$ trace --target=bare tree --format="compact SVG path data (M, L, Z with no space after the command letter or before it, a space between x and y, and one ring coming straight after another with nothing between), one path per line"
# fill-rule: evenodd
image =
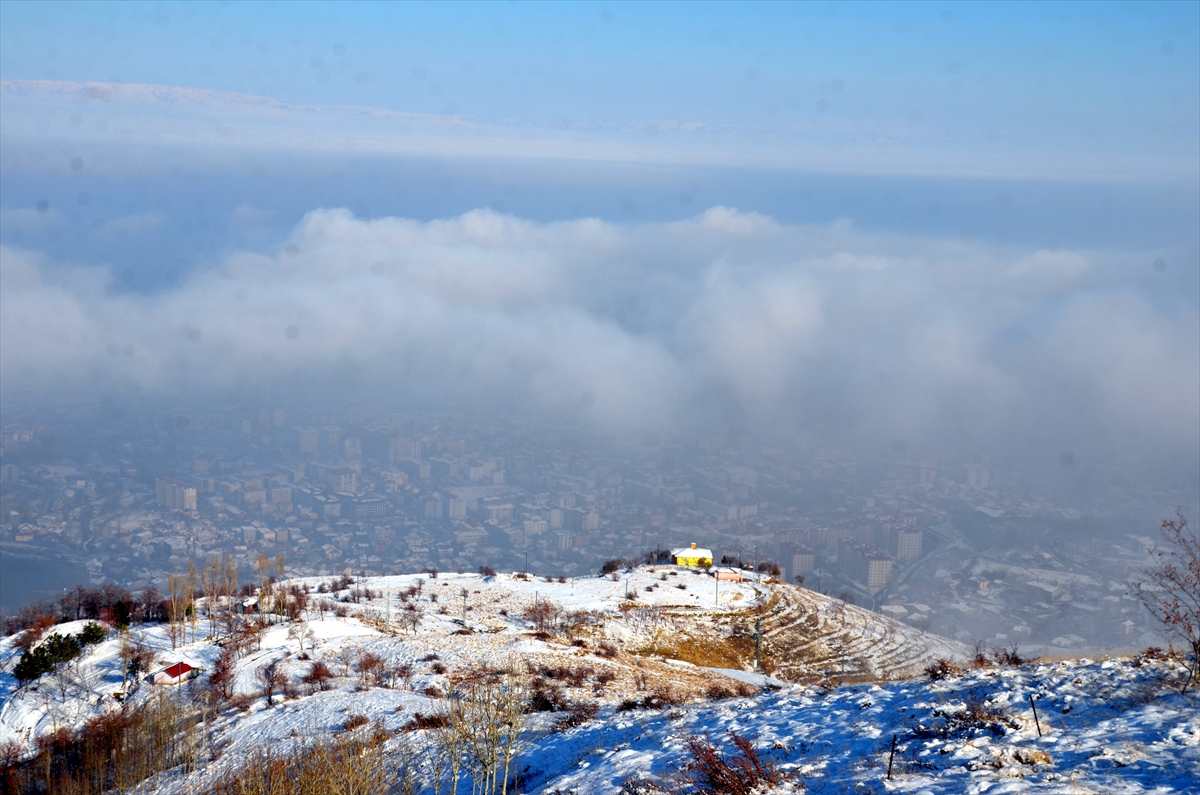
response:
M351 666L356 662L357 655L353 648L348 646L344 646L330 657L333 662L341 667L343 677L347 677Z
M547 633L554 629L560 616L561 610L556 604L546 599L535 600L534 604L529 606L523 611L522 616L526 621L534 625L538 633Z
M212 557L201 572L201 587L206 600L206 608L209 620L209 632L212 637L216 638L216 629L215 620L218 597L221 592L221 565L218 557Z
M169 624L168 631L171 641L173 651L182 637L184 611L186 604L187 579L173 571L168 576L168 597L169 613L168 620Z
M419 605L410 601L400 613L399 618L400 622L407 632L415 633L419 627L423 616L423 611Z
M278 661L272 661L256 670L255 678L267 699L267 707L273 706L273 696L276 690L280 689L286 685L288 680L287 676L281 668Z
M192 643L196 642L196 629L199 616L196 603L198 586L200 581L200 573L194 560L189 560L185 586L187 606L185 612L191 626L192 638Z
M530 744L527 707L530 695L526 676L522 676L517 665L513 662L507 670L486 672L461 683L452 695L444 715L447 727L439 736L440 775L435 776L443 781L451 793L457 793L457 777L465 769L470 773L473 785L472 791L481 795L506 795L514 761Z
M1143 572L1144 578L1132 584L1132 592L1161 624L1164 632L1169 636L1180 641L1189 651L1188 674L1181 691L1186 692L1193 684L1200 683L1200 538L1181 511L1161 523L1161 534L1168 547L1150 551L1150 563Z
M259 583L257 599L260 614L265 615L270 611L271 591L271 579L270 575L271 561L264 553L258 552L254 566L259 579Z
M226 632L230 638L234 637L238 622L238 612L235 608L233 602L237 590L238 578L237 566L231 554L227 556L220 568L220 590L225 602Z

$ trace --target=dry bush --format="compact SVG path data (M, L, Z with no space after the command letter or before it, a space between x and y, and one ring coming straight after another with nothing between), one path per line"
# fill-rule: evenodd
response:
M332 673L324 662L317 661L312 663L309 670L304 676L302 681L308 688L310 694L320 690L327 690L330 686L330 681L333 677Z
M568 707L565 715L556 720L551 728L551 732L561 732L588 722L596 716L599 710L599 706L592 702L573 702Z
M385 661L379 656L368 651L364 651L360 653L357 666L360 674L360 680L363 685L380 685L384 679L386 667Z
M610 642L601 642L595 652L600 656L609 659L615 659L619 654L616 645Z
M673 690L666 686L658 686L650 693L639 699L625 699L617 707L618 711L629 711L637 709L660 709L664 707L676 705L683 702L683 698Z
M30 625L18 634L14 641L15 648L22 652L27 652L36 645L50 628L56 625L56 619L50 615L44 614L33 618Z
M965 695L962 709L940 708L933 711L934 720L927 723L920 723L910 728L908 732L909 736L918 739L936 738L941 739L963 736L976 736L983 733L999 736L1003 734L1006 726L1015 726L1005 709L1001 706L991 703L977 692L971 691Z
M561 680L569 686L578 688L583 686L586 679L595 671L589 666L572 667L567 665L544 665L534 669L539 675L552 680Z
M346 718L343 724L343 728L347 731L352 731L370 722L366 716L356 713L350 713Z
M1008 649L998 646L993 649L993 658L997 665L1006 666L1018 667L1035 660L1034 659L1022 657L1019 651L1019 645L1014 641Z
M773 760L760 753L746 737L732 732L728 736L734 747L733 753L724 757L715 747L707 734L703 737L689 736L684 740L692 759L680 771L676 778L679 792L694 792L709 795L753 795L784 783L790 777L778 770Z
M536 633L549 633L555 630L562 611L558 606L548 600L542 599L527 607L522 613L522 618L536 629Z
M407 790L406 784L415 783L412 767L406 764L397 765L390 761L384 751L383 744L389 736L377 724L374 732L350 732L331 739L320 738L292 751L284 753L275 752L270 747L256 751L240 767L229 772L209 787L210 795L324 795L329 792L344 795L386 795Z
M609 683L615 679L615 675L611 671L601 670L595 676L595 681L594 690L598 693L602 692Z
M705 689L705 697L711 700L720 700L726 698L732 697L736 695L732 688L722 684L712 683Z
M1147 648L1141 653L1133 658L1131 662L1134 667L1140 667L1149 662L1171 659L1175 656L1170 652L1165 652L1159 647L1152 646Z
M972 658L972 664L977 669L984 669L992 667L992 660L989 656L985 648L983 640L977 640L975 644L975 649Z
M438 713L427 715L420 712L416 712L410 721L401 728L401 732L410 732L419 730L436 729L444 728L449 724L449 720L446 714Z
M548 683L539 678L534 680L532 687L532 692L527 709L530 712L559 712L567 710L572 703L562 694L561 690L557 685Z
M0 777L4 793L27 795L50 793L86 795L130 791L154 777L150 789L156 788L158 772L181 766L185 772L193 772L200 757L195 717L164 694L159 693L142 706L95 717L72 731L64 728L36 740L36 754L22 759L20 748L14 744L7 745L0 753Z
M933 663L925 667L924 674L929 681L937 681L949 678L956 678L965 674L965 670L961 667L950 661L944 658L940 658Z

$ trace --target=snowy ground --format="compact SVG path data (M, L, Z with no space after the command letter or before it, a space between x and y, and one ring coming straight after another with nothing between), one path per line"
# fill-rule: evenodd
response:
M1074 792L1085 793L1200 793L1200 703L1163 687L1164 664L1134 667L1129 660L1081 661L979 671L949 682L929 683L918 680L874 686L849 686L829 691L792 685L754 697L650 713L623 713L543 741L525 764L544 773L530 782L530 790L617 794L628 780L660 779L687 763L683 740L688 735L709 734L716 744L728 747L727 732L744 734L805 785L810 793L873 792L936 793ZM938 730L974 696L1007 716L998 723ZM892 780L887 780L887 762L893 733L898 739ZM1044 736L1039 738L1028 699L1031 693L1037 701Z
M965 658L966 648L803 589L756 583L720 583L702 574L662 566L643 568L617 579L582 578L562 583L508 576L412 575L364 580L375 597L360 604L334 603L348 592L316 593L324 580L297 581L350 615L313 612L305 623L312 636L302 644L284 623L268 627L259 645L237 662L235 693L245 696L242 710L227 710L208 730L221 758L190 777L164 785L163 793L204 792L204 783L266 744L278 750L295 741L342 731L348 717L361 714L395 732L418 712L433 713L456 678L488 666L520 666L531 677L550 677L569 701L601 704L595 720L561 733L548 732L555 715L537 715L538 741L522 760L527 792L617 793L631 780L660 778L686 764L684 738L706 733L722 745L731 731L746 735L813 792L1200 792L1200 724L1195 701L1173 693L1164 682L1170 663L1121 660L1067 662L985 670L935 684L909 678L933 658ZM21 742L119 706L111 694L122 689L117 638L90 650L69 683L44 678L36 690L17 691L10 671L16 658L11 638L0 641L0 742ZM692 665L684 655L742 642L757 619L776 666L772 678L748 672L749 664ZM310 694L301 689L270 708L258 694L255 672L273 660L296 682L319 659L333 670L332 690ZM590 620L571 636L537 637L520 615L528 605L548 599L566 611L587 611ZM202 637L173 651L162 626L133 630L162 663L182 661L209 669L220 648ZM364 651L378 655L392 668L408 665L412 675L385 688L362 682L354 663ZM407 634L395 620L413 587L423 615L415 634ZM649 691L669 694L679 704L662 709L617 709ZM999 714L993 722L973 723L954 718L972 700ZM655 656L680 638L692 639L675 661ZM198 694L203 678L169 690L182 700ZM892 780L886 780L887 753L894 733L898 745ZM1044 737L1038 738L1027 697L1037 697ZM553 668L573 670L575 681L554 680ZM142 683L130 699L146 699L156 688ZM740 686L752 696L718 698ZM857 678L878 683L834 686ZM81 621L55 631L78 633ZM402 736L420 745L423 731Z

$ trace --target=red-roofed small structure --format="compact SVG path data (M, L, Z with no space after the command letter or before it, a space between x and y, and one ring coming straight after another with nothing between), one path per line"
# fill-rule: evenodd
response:
M153 684L160 685L175 685L180 684L198 675L198 669L182 661L171 665L155 673L152 678Z

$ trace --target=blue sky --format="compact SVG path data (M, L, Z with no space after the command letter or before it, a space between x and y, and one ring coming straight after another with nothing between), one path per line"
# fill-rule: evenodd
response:
M44 79L150 83L256 94L296 103L359 105L430 114L453 113L499 123L605 131L663 121L702 125L730 147L786 146L790 135L817 137L825 147L884 138L911 153L911 172L929 171L930 146L965 152L979 162L960 166L966 176L1003 153L1044 163L1059 157L1087 161L1069 172L1072 177L1107 178L1118 161L1120 178L1194 176L1200 103L1200 3L1044 4L931 3L687 4L96 3L9 2L0 7L0 73L7 80Z

